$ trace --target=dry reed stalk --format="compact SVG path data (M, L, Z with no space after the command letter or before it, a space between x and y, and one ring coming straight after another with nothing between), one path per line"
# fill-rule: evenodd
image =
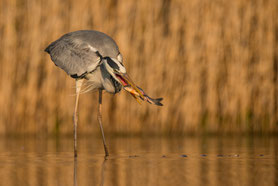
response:
M83 29L93 29L102 31L112 36L117 42L124 57L125 64L132 78L151 96L163 96L165 100L163 109L144 104L140 106L130 97L123 92L116 96L104 94L104 127L106 131L120 133L152 132L241 131L277 131L278 103L277 99L278 87L278 33L278 23L277 19L278 3L274 0L264 1L260 0L252 1L237 0L233 1L186 1L180 0L164 1L160 0L150 1L145 0L135 1L120 0L94 1L42 1L2 0L0 4L0 41L1 45L0 56L0 133L35 133L41 131L51 133L72 133L72 115L74 99L74 81L59 69L55 67L43 50L45 46L66 32ZM99 131L96 124L96 93L81 95L79 132Z

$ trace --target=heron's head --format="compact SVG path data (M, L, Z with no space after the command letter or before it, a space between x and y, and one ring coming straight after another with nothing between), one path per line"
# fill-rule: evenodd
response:
M106 69L110 75L111 75L113 79L120 83L121 85L125 87L126 86L130 86L134 88L139 94L139 95L143 97L142 93L141 93L137 87L130 78L127 74L126 70L122 63L118 60L114 58L106 57L103 60L103 64L104 64Z
M103 60L103 64L104 64L106 69L110 75L111 75L113 79L122 84L120 77L124 76L126 74L126 70L122 63L116 59L115 58L105 57Z

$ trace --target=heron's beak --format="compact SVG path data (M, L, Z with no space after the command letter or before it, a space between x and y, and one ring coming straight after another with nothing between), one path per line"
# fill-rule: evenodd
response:
M144 97L142 93L133 82L130 77L129 77L127 73L119 73L121 74L116 74L116 77L120 80L121 84L125 87L130 86L137 92L142 99L144 99Z

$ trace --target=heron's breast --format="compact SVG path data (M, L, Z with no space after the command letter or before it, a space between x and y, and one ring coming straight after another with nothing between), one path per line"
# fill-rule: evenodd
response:
M103 89L102 78L101 73L99 69L94 70L96 71L91 72L86 75L86 80L87 78L89 85L93 88L91 88L92 90L97 89Z
M117 93L121 90L122 86L110 76L111 77L105 78L104 77L103 82L102 84L104 89L108 92L113 94Z

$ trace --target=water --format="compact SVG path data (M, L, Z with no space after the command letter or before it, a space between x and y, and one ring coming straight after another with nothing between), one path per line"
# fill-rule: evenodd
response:
M78 138L78 159L73 159L72 138L47 139L43 138L1 138L0 143L0 185L11 186L74 186L103 185L110 186L114 185L143 186L152 186L157 185L161 186L198 185L217 185L221 186L238 185L250 186L259 185L268 185L266 186L278 185L278 137L225 137L174 137L170 138L164 137L116 137L107 139L108 146L111 155L105 160L101 138L87 137Z

